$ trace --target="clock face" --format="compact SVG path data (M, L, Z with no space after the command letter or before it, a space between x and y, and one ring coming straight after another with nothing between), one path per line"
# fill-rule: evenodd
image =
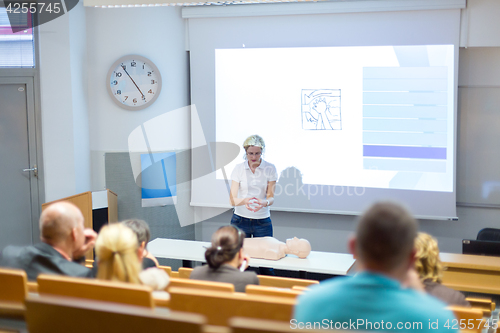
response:
M138 110L146 108L154 102L160 93L162 82L160 73L158 69L149 59L136 55L130 55L121 58L116 61L109 70L107 80L108 92L114 101L121 107L130 110Z

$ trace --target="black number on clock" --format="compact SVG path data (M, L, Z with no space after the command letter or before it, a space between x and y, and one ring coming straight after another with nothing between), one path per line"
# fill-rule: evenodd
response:
M119 95L121 95L121 90L117 90L116 94L117 93Z
M155 84L155 80L151 80L151 84Z
M116 80L115 79L112 83L113 85L117 85L118 84Z
M136 62L131 62L131 67L136 67Z
M128 98L128 96L125 96L125 102Z
M134 98L133 101L133 103L137 103L137 98Z
M148 72L147 76L148 74L148 76L152 76L152 72Z
M153 92L151 88L148 92L148 93L153 94L155 93Z
M121 77L122 75L122 73L121 72L117 72L116 75L116 77Z

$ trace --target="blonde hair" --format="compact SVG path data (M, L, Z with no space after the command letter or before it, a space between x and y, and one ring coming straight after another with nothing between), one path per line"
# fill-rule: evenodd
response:
M264 154L265 148L265 143L262 137L258 135L252 135L248 137L244 140L243 147L245 151L246 152L248 148L252 146L258 147L262 148L261 149L262 154ZM245 157L246 159L246 154Z
M422 281L430 279L434 282L441 283L442 279L442 264L439 258L439 250L437 240L430 235L419 231L417 238L415 239L416 261L415 266L420 278Z
M98 258L98 269L97 278L105 280L128 282L132 283L139 284L139 274L141 271L141 264L138 257L138 242L136 234L128 227L119 223L115 223L103 227L99 233L96 243L96 255Z

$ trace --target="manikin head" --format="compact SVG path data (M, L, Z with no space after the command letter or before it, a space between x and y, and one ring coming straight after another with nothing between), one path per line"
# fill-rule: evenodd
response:
M296 237L289 239L286 240L286 245L288 249L288 253L296 255L300 258L304 259L305 258L310 254L311 250L311 246L308 240L304 239L299 239Z

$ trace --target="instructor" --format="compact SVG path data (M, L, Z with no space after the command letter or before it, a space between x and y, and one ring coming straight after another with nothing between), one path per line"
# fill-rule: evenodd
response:
M258 135L251 135L243 142L243 147L245 151L245 161L237 165L233 171L231 177L232 182L230 193L230 199L231 205L235 207L233 217L232 215L231 224L236 226L245 232L247 237L258 237L273 236L273 231L269 208L274 202L274 194L277 177L276 167L272 164L262 159L262 156L265 151L265 144L263 138Z

